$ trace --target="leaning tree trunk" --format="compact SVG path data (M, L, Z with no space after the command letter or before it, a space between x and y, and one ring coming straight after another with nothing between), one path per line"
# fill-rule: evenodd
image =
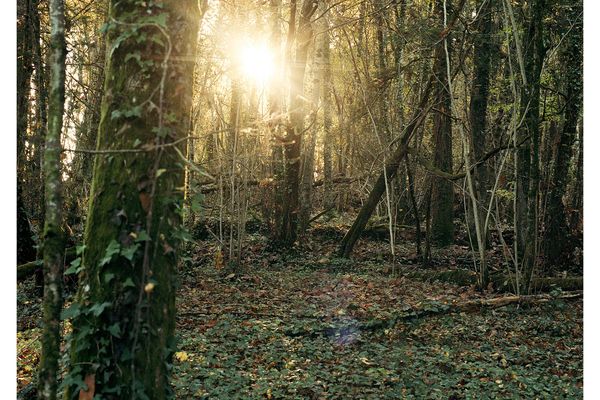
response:
M286 130L284 149L284 178L280 220L278 226L277 238L283 245L290 246L295 242L297 235L297 229L299 213L299 196L301 153L305 111L303 95L304 81L308 51L313 34L311 23L311 19L317 8L318 2L311 0L305 0L300 13L297 32L295 36L296 49L294 62L290 66L290 121Z
M566 45L561 55L564 67L564 80L566 88L566 93L563 128L556 147L555 160L550 191L546 210L547 220L545 225L547 230L545 237L545 260L548 265L559 265L567 261L571 242L565 235L568 230L567 220L563 198L566 192L568 180L568 173L573 153L572 147L577 135L577 127L583 91L582 61L583 25L580 16L581 8L571 5L568 11L570 21L576 21L566 40Z
M414 133L421 124L425 118L429 109L428 103L433 84L433 75L428 82L415 113L410 123L400 138L399 143L397 148L388 160L382 172L375 183L368 197L356 218L353 224L342 240L338 252L339 255L346 258L349 257L356 242L359 238L367 223L386 189L386 181L390 181L396 176L400 164L408 152L408 145Z
M389 158L384 169L379 176L374 186L351 227L342 240L338 250L338 254L343 257L349 257L357 240L358 240L368 221L385 191L385 181L390 181L396 176L400 164L408 152L408 145L413 135L417 129L423 122L428 113L430 106L428 106L429 100L436 78L436 72L434 70L421 94L421 98L415 112L414 116L410 119L411 123L406 128L401 135L396 149ZM451 21L444 30L440 33L439 37L443 40L450 31L456 22L459 14L467 0L461 0L461 1L454 14ZM437 46L436 51L436 59L443 56L438 53L444 53L443 46ZM434 98L437 98L438 93L434 93Z
M65 93L65 66L66 52L65 29L65 13L63 0L51 0L49 8L51 31L51 46L52 56L50 65L51 69L48 130L46 135L44 161L45 187L45 223L42 241L43 246L44 278L42 352L39 369L39 399L56 399L58 364L60 352L60 314L63 300L62 294L64 239L62 228L61 157L61 135L63 120Z
M176 252L182 233L180 229L183 198L185 141L189 128L196 43L199 20L198 2L190 0L165 0L158 3L110 0L107 38L108 53L105 68L105 86L97 145L99 153L95 161L78 297L76 302L67 312L73 319L67 399L78 394L88 397L165 399L171 395L168 379L169 364L174 350ZM118 152L124 149L134 149L138 152ZM85 382L88 386L82 388L77 382Z
M434 70L436 75L439 88L438 105L433 119L434 163L435 167L445 172L452 173L453 168L452 157L452 119L450 113L450 104L451 100L446 77L446 56L444 51L439 51L435 60ZM450 245L454 240L453 206L454 202L453 182L437 177L432 177L433 181L432 200L432 221L431 232L433 242L441 246ZM444 21L444 4L442 0L436 0L437 15L442 25ZM448 52L451 57L451 46L448 42ZM443 41L437 45L443 47ZM446 7L451 8L450 3Z

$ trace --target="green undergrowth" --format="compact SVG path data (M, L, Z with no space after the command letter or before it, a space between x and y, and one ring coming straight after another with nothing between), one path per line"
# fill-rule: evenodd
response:
M425 282L390 274L389 262L370 252L351 261L335 258L333 250L309 240L292 252L267 251L263 239L251 235L239 269L218 265L215 244L205 242L191 248L179 271L179 288L177 294L177 322L178 348L173 361L171 382L179 399L498 399L582 399L583 375L583 305L580 299L528 305L512 305L495 309L477 309L466 312L450 312L450 306L501 295L439 282ZM39 354L39 304L33 292L33 281L20 283L18 318L18 388L32 382Z
M426 283L384 276L374 266L371 274L365 266L343 274L331 259L296 268L289 262L278 260L269 267L227 276L204 267L201 281L189 276L180 289L178 327L180 350L175 360L173 383L179 398L233 399L350 399L468 399L525 398L538 399L582 398L583 365L582 360L582 305L580 301L560 301L528 306L513 305L497 309L483 309L467 313L445 313L446 305L493 296L479 294L472 289L437 283ZM432 309L436 313L387 325L378 323L406 313ZM372 321L379 329L366 329Z

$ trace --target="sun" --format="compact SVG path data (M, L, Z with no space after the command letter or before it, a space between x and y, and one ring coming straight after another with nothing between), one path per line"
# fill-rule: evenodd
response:
M247 43L242 47L240 57L241 69L244 77L259 87L263 87L267 85L272 78L274 73L274 55L270 48L264 43L255 44Z

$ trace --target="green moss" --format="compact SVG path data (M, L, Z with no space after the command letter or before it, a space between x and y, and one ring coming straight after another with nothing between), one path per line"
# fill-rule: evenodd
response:
M176 152L173 146L149 151L101 154L96 157L84 243L85 249L77 303L79 307L73 321L67 398L78 394L79 384L92 373L95 377L96 393L109 398L144 398L161 399L169 396L168 363L174 335L176 250L179 243L180 211L183 198L183 170ZM160 87L165 72L160 61L169 52L167 41L158 25L165 21L171 45L171 58L176 59L194 53L197 28L197 9L187 2L164 1L163 7L146 6L139 2L111 2L110 12L114 19L131 23L109 26L107 43L110 50L105 70L105 93L103 98L97 146L102 150L131 149L168 143L187 135L191 97L193 63L168 62L164 87ZM140 53L140 59L129 56ZM157 170L166 170L158 177Z

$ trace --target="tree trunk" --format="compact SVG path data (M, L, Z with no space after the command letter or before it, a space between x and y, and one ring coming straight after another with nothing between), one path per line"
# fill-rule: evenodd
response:
M374 186L351 227L342 240L338 250L338 254L343 257L349 257L357 240L358 240L363 230L385 191L385 181L391 181L397 173L398 168L408 151L408 145L414 133L421 124L427 115L430 108L428 105L429 100L436 78L436 71L434 70L422 92L420 100L410 124L405 129L399 139L397 147L392 154L384 169L379 176ZM456 21L466 1L462 0L461 1L454 14L451 21L438 37L442 39L450 32ZM435 58L440 59L443 55L444 51L443 46L437 46L436 51ZM438 93L434 91L434 98L437 98ZM444 74L439 77L443 78Z
M23 185L25 178L25 171L27 164L25 152L25 144L27 136L30 82L32 70L31 28L31 8L29 0L18 0L17 5L17 127L17 242L17 256L19 264L35 258L35 251L26 206L26 194Z
M489 92L490 73L492 50L492 20L491 16L492 10L490 1L483 0L482 4L478 7L479 13L474 42L473 59L474 67L473 76L473 83L471 87L470 113L472 152L473 156L471 161L472 165L485 155L487 120L487 111ZM484 240L487 236L485 224L488 198L487 192L488 186L488 175L486 163L482 163L475 167L473 175L474 179L475 193L477 197L480 227ZM474 223L472 217L470 222Z
M42 351L40 359L38 391L39 399L56 399L58 364L60 353L60 314L63 300L62 295L64 240L62 225L61 138L65 96L65 66L66 52L65 29L65 12L63 0L50 0L49 12L51 31L51 74L49 100L49 118L46 138L44 160L45 188L45 222L42 241L43 247L44 281Z
M323 57L323 76L321 100L323 111L323 164L324 196L324 209L327 210L333 207L335 199L332 189L333 169L333 160L332 153L333 143L332 124L331 101L332 83L331 60L330 43L329 22L326 14L324 27L325 31L321 33L322 37Z
M85 236L80 285L77 301L66 313L73 318L73 331L70 343L71 353L67 398L77 395L93 397L166 399L172 395L168 382L169 364L174 350L176 251L181 240L181 218L184 177L181 154L185 151L185 137L189 131L194 64L198 26L200 22L198 5L196 1L164 0L160 7L135 1L110 0L110 20L107 32L107 48L111 49L106 60L105 72L106 76L97 146L101 150L140 149L137 153L100 154L96 157ZM87 388L83 387L77 382L86 382Z
M517 239L519 247L522 252L520 257L523 267L525 289L529 288L529 283L532 277L537 256L539 172L539 122L540 78L546 49L544 45L543 30L543 20L546 7L546 0L535 0L531 5L530 19L527 33L524 43L526 44L524 57L527 61L525 65L525 72L527 80L521 99L521 113L524 117L524 127L519 131L520 139L529 138L530 146L519 151L517 170L518 175L517 182Z
M349 257L357 240L358 240L368 221L380 200L386 188L385 181L390 181L396 176L399 166L408 151L408 145L415 131L421 124L425 118L429 109L428 104L429 96L432 90L434 76L432 75L429 80L420 100L417 110L410 123L400 138L398 146L387 162L382 172L375 183L368 197L356 218L353 224L342 240L338 252L341 257Z
M17 264L19 265L36 259L35 243L33 239L33 235L30 224L23 202L21 185L17 185Z
M283 162L283 146L281 138L283 103L283 78L284 64L281 52L276 50L274 60L275 68L274 66L275 75L269 86L268 103L269 115L268 126L271 142L271 173L273 177L273 183L272 188L266 195L272 194L272 198L266 198L264 210L270 227L275 228L281 219L283 200L283 179L284 175ZM281 49L281 0L270 0L270 17L271 27L270 46L274 49ZM276 228L271 230L277 236Z
M437 108L433 119L434 165L439 169L445 172L452 173L453 169L452 154L452 121L450 113L450 107L451 95L448 90L446 75L446 56L444 51L439 51L436 56L434 68L439 94L437 101ZM453 243L454 239L453 209L454 201L453 183L443 178L433 177L432 204L432 223L431 232L433 242L440 246L445 246ZM444 8L442 0L436 0L437 15L443 27L444 17ZM451 46L448 44L448 51L451 56ZM443 47L443 42L437 45ZM447 9L451 9L450 3Z
M305 0L302 7L295 37L296 49L294 62L290 66L290 122L286 129L284 148L284 179L280 221L279 222L277 240L286 246L290 246L296 241L299 209L299 194L302 139L304 127L304 118L305 114L303 94L304 80L308 51L313 34L310 20L316 10L318 2L310 0Z
M583 91L582 60L583 27L579 15L581 11L580 7L572 6L567 11L570 20L575 22L571 32L567 36L564 50L561 55L565 69L563 73L566 92L563 127L557 143L550 191L546 211L545 260L548 265L564 265L568 258L570 240L565 236L568 231L567 218L563 201L567 188L569 168L573 153L572 149L577 133L577 128Z

